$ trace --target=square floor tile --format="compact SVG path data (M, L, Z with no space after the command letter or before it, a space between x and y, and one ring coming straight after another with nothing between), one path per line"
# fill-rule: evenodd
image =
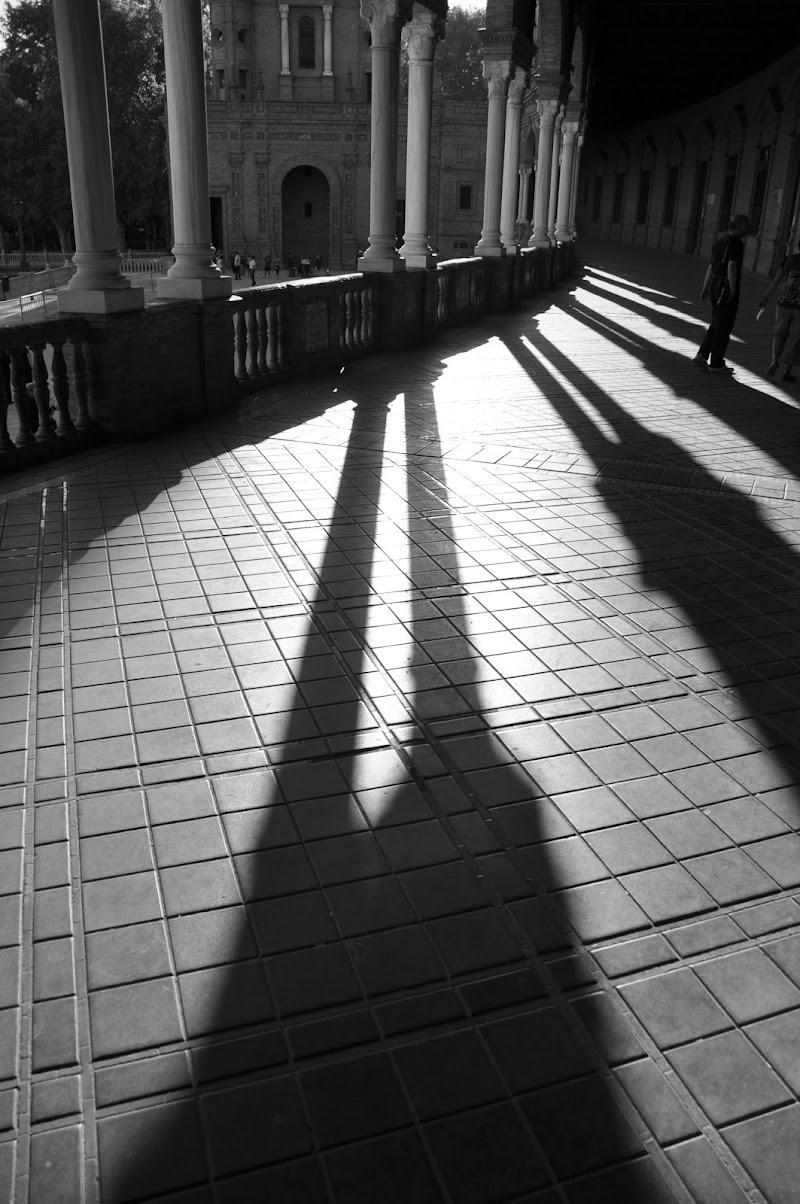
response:
M268 967L270 982L281 1014L286 1016L360 999L362 991L346 951L341 946L331 945L278 955L270 959Z
M714 1124L724 1125L790 1101L791 1097L785 1087L769 1068L756 1051L739 1032L728 1032L693 1043L668 1054L668 1060Z
M767 1199L778 1204L790 1204L797 1191L797 1184L800 1179L800 1106L795 1105L741 1122L725 1130L725 1138Z
M419 1204L441 1204L443 1198L421 1142L414 1132L401 1131L332 1151L326 1155L325 1162L338 1204L364 1204L365 1200L380 1200L385 1197L389 1183L397 1197ZM305 1187L302 1194L288 1196L284 1191L273 1196L283 1204L318 1204ZM320 1191L319 1204L327 1204L328 1196Z
M728 849L700 857L695 857L685 862L686 867L699 882L719 904L723 905L755 898L774 892L777 888L775 884L741 849Z
M291 1158L309 1152L312 1147L312 1137L296 1080L286 1075L266 1082L241 1084L227 1090L207 1094L201 1101L210 1142L211 1161L216 1175L221 1176Z
M560 1177L570 1176L612 1164L640 1153L644 1148L602 1079L594 1076L547 1089L522 1097L520 1104L546 1157Z
M511 1017L485 1025L481 1030L494 1059L513 1093L541 1087L567 1079L590 1073L592 1065L570 1026L555 1008L543 1008L523 1015Z
M92 992L90 996L90 1010L92 1045L94 1057L106 1057L146 1048L153 1048L182 1039L182 1033L178 1012L173 978L161 978Z
M626 1002L660 1048L666 1048L723 1031L732 1027L731 1021L691 970L683 968L652 977L640 982L621 987L620 991Z
M426 1124L425 1132L435 1162L444 1179L452 1198L463 1204L492 1204L529 1192L547 1182L548 1176L543 1162L527 1132L510 1104L504 1103Z
M324 1148L407 1125L411 1119L396 1072L388 1055L384 1053L376 1053L308 1071L299 1076L319 1144Z
M704 962L696 967L696 973L736 1022L740 1024L759 1019L774 1013L800 1006L800 989L759 949L748 949Z

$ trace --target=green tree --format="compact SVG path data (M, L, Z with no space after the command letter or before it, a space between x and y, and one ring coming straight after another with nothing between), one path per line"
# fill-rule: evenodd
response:
M47 0L21 0L4 14L2 28L5 44L0 54L0 147L5 170L0 185L0 223L16 227L21 200L26 222L55 226L64 250L68 251L71 209L58 64L50 6ZM120 224L150 227L167 222L168 196L163 109L163 49L160 14L156 0L100 0L117 207Z
M469 10L456 6L449 9L446 24L446 37L436 46L435 65L439 73L441 95L450 98L477 101L485 100L487 94L482 72L482 45L479 32L485 24L486 10ZM408 97L408 62L407 51L408 25L403 30L401 41L400 84L402 96Z

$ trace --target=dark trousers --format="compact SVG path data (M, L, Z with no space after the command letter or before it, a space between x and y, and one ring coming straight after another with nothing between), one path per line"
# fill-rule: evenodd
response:
M719 305L712 300L711 304L712 314L711 322L699 348L699 353L702 358L707 360L710 354L710 366L716 368L723 367L725 355L738 311L738 298Z

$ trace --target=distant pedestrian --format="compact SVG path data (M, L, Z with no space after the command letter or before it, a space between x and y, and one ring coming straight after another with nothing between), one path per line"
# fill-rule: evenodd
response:
M711 322L693 361L712 372L719 373L733 373L733 367L726 364L724 359L738 310L744 247L744 242L749 232L749 218L745 215L736 215L730 220L728 233L717 239L712 248L711 261L707 270L700 295L702 300L710 299L712 313Z
M257 265L255 257L251 254L248 261L248 269L250 277L251 285L256 286L256 271Z
M234 276L236 280L241 280L241 257L238 251L233 256L233 265Z
M797 380L790 369L796 361L796 354L800 348L800 244L797 251L786 256L769 287L758 304L760 308L764 308L774 291L778 290L773 333L771 362L766 370L766 376L774 376L778 368L782 365L781 381L792 383Z
M271 270L271 258L267 255L264 259L264 276L266 277L270 276Z
M314 266L315 272L319 273L322 268L322 258L318 253L314 260Z
M303 257L300 262L301 276L308 277L311 271L311 260L307 257Z
M281 266L279 258L276 256L274 260L274 264L273 264L276 277L277 278L280 276Z

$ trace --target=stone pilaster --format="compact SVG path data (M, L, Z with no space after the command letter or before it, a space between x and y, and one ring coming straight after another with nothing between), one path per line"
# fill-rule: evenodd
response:
M323 4L322 8L324 25L323 28L323 76L333 76L332 63L332 24L333 6L330 4Z
M518 68L509 84L506 109L500 222L501 240L507 254L516 254L518 250L515 225L519 183L518 173L520 146L520 136L523 98L526 86L526 73Z
M201 9L196 0L167 0L163 5L163 24L171 186L175 243L172 248L176 261L165 277L157 280L158 297L201 299L231 295L231 278L223 275L211 257L211 224L209 207L208 162Z
M437 41L442 33L442 22L434 13L419 4L414 4L413 17L409 25L410 35L407 48L409 65L406 177L406 201L404 241L400 254L408 268L424 268L433 266L435 258L429 245L428 226L428 214L430 186L431 130L434 56Z
M475 248L476 255L495 257L506 255L500 236L500 223L507 95L510 71L509 61L484 60L483 73L487 81L488 97L483 226L480 239Z
M547 234L551 244L555 243L555 230L559 181L561 144L561 131L564 117L564 113L561 109L556 115L554 122L551 162L550 187L548 201L548 217Z
M279 79L279 95L281 100L292 100L292 83L290 61L289 16L289 3L280 3L278 7L280 20L280 42L281 64Z
M361 15L370 25L372 73L370 195L370 230L367 250L358 262L358 270L388 272L404 270L405 266L395 247L396 153L398 116L400 17L398 0L361 0Z
M538 149L534 197L533 231L529 241L529 246L545 248L551 246L547 232L554 124L559 105L557 95L540 92L537 101L537 110L539 121Z
M98 0L53 0L52 7L60 72L76 246L73 261L77 269L67 287L58 291L59 311L79 313L107 313L144 308L144 294L121 273L103 52Z

